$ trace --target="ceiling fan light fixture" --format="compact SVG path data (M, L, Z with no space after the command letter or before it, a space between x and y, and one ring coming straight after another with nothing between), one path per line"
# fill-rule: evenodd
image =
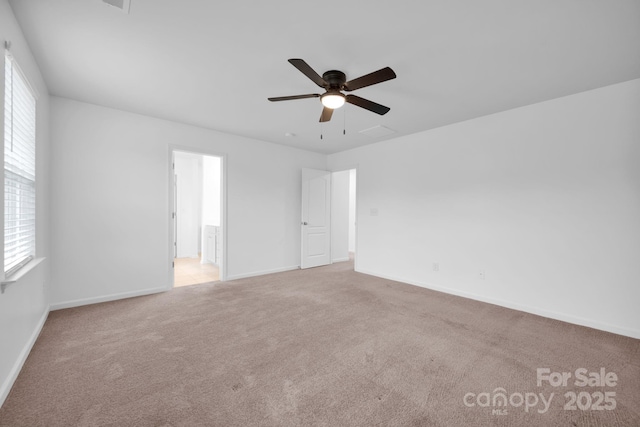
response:
M345 97L342 93L338 92L329 92L321 96L321 101L324 107L331 109L336 109L342 107L345 103Z

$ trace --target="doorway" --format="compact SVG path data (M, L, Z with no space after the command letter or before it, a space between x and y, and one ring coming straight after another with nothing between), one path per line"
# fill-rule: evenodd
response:
M171 213L172 223L171 243L172 247L172 273L171 278L172 288L219 281L223 276L223 190L223 157L196 152L173 149L171 153L172 163L171 167L172 189L171 193L172 205Z
M356 169L351 169L349 172L349 209L348 240L348 248L349 258L355 265L356 239L356 178L357 174Z
M331 207L331 231L332 235L331 244L331 249L332 263L349 261L355 264L356 252L356 189L357 169L349 169L340 171L332 172L331 180L332 184Z
M302 269L342 262L350 262L353 269L356 269L357 226L356 222L357 192L357 172L356 168L332 172L321 170L303 168L301 176L301 198L302 202L301 221L301 244L300 267Z

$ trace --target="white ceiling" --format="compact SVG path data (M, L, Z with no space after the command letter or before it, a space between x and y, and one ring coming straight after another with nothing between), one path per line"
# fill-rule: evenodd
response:
M468 0L370 1L236 0L131 0L130 15L96 0L9 0L44 75L51 94L324 153L332 153L367 144L640 77L640 0ZM382 117L352 105L335 112L331 122L322 126L318 122L322 107L318 98L272 103L266 97L322 92L286 60L290 58L303 58L320 74L330 69L340 69L351 79L389 65L397 73L397 79L359 90L353 93L392 108ZM396 131L390 136L374 138L358 132L381 124ZM341 134L346 120L346 135Z

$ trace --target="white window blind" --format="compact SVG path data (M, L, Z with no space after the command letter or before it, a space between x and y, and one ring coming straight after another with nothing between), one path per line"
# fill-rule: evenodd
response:
M4 150L4 268L5 276L9 276L31 260L35 254L35 135L36 99L27 82L8 51L5 55Z

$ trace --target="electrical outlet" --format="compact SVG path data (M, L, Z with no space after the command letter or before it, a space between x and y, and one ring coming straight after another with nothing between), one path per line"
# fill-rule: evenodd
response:
M486 279L486 274L485 270L480 270L479 273L479 279L484 280Z
M433 271L437 271L435 272L439 271L439 263L435 262L434 264L433 262Z

